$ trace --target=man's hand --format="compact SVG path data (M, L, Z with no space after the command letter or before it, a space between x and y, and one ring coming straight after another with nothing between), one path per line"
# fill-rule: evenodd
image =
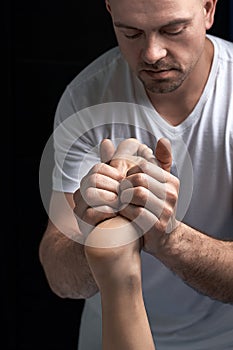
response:
M80 229L84 234L88 234L102 221L115 217L120 214L138 226L144 236L144 244L143 249L148 252L155 253L161 243L167 232L171 232L175 228L177 224L175 217L179 188L179 180L170 173L172 161L171 147L168 139L159 139L154 156L152 151L145 145L134 139L128 139L121 142L115 151L113 144L110 140L103 140L100 147L101 159L102 163L95 165L83 179L80 188L74 195L75 207L74 212L77 218Z
M119 200L118 196L119 190L119 184L123 177L120 171L106 163L110 161L114 154L115 148L110 140L105 140L101 143L100 150L100 154L102 163L96 164L81 181L80 187L81 188L74 193L74 199L75 205L74 212L81 232L86 235L90 233L96 225L105 220L116 216L119 205Z
M154 255L166 238L168 233L174 230L178 224L175 218L179 189L179 180L170 173L172 162L171 146L167 139L159 139L155 153L159 166L153 162L141 161L140 164L133 167L128 171L125 179L121 181L120 190L120 200L123 205L120 214L137 224L141 229L144 234L143 250Z
M80 185L80 189L76 191L73 198L75 203L74 213L77 219L79 227L82 233L86 235L90 233L96 225L105 220L119 215L118 210L120 206L119 197L119 189L121 180L125 178L127 171L144 160L156 162L152 150L134 138L122 141L119 145L116 151L111 140L105 139L100 143L100 151L101 163L94 166L82 180Z

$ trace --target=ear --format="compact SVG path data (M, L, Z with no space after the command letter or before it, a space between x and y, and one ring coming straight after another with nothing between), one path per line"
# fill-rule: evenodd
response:
M215 16L217 1L219 0L204 0L203 2L204 4L204 8L203 6L204 12L205 22L206 26L206 30L209 30L212 26L214 22L214 16Z
M107 11L111 14L111 7L109 1L110 0L105 0L106 7Z

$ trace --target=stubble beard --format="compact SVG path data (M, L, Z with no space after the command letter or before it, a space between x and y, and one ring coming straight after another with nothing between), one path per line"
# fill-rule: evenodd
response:
M181 75L175 79L159 79L153 80L153 79L149 82L144 80L140 75L138 76L144 86L145 90L149 92L159 94L163 94L170 93L178 89L183 83L186 79L190 72L190 69L189 71L185 73L179 72L182 73L178 75Z
M163 65L158 64L154 66L151 66L152 70L155 69L171 69L175 71L177 76L173 78L155 79L151 78L148 82L142 76L140 73L143 68L144 67L139 67L138 73L138 77L144 86L145 90L151 93L160 94L165 94L170 93L176 90L181 87L184 82L193 70L194 64L191 64L188 68L184 69L178 65L174 64L174 65L163 66Z

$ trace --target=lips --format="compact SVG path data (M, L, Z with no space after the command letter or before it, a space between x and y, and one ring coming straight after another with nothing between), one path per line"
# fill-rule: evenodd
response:
M174 69L158 70L149 70L145 69L147 70L142 70L142 72L151 77L158 78L162 77L163 78L169 75L173 70Z
M165 72L172 70L173 69L163 69L157 70L145 69L146 72L158 73Z

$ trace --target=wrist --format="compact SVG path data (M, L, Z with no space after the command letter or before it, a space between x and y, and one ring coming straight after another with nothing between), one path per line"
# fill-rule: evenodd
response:
M137 294L138 292L141 293L142 284L141 275L141 269L136 268L132 269L127 269L127 272L123 271L122 269L117 272L118 273L114 272L105 277L106 278L99 279L99 288L102 295L103 296L107 296L112 297L114 294L117 298L117 295L132 295L130 296Z
M140 253L136 251L133 252L128 250L126 245L126 247L120 247L116 249L104 248L93 248L87 247L85 248L87 260L93 275L100 290L102 288L119 286L126 283L131 283L136 284L141 281L141 262Z
M179 222L175 229L169 234L168 233L166 237L154 256L162 262L168 267L180 275L182 272L182 270L187 268L189 270L191 265L193 265L194 261L198 255L203 245L203 236L199 232L195 230L183 223Z
M151 240L149 241L148 239L148 243L144 249L148 253L161 260L161 257L171 257L177 253L177 250L179 250L180 244L183 239L184 229L184 224L183 223L176 220L176 222L174 226L173 227L172 231L160 232L161 231L153 232L153 234L157 236L157 239L153 241L154 245L151 245ZM146 243L146 237L144 240L145 240Z

